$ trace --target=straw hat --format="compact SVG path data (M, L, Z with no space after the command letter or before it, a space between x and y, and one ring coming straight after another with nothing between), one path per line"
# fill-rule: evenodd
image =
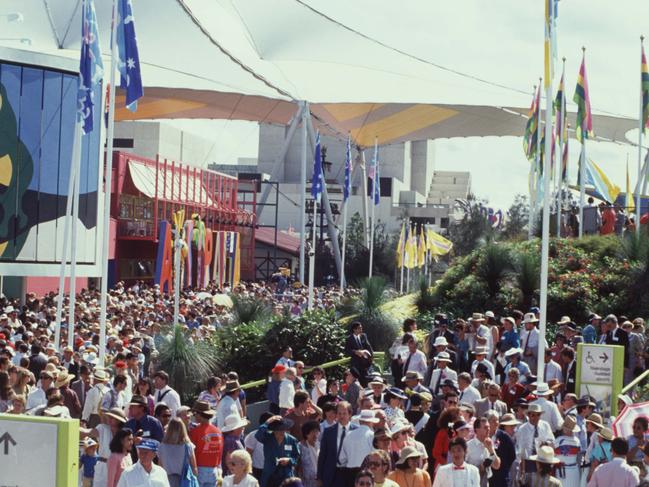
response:
M470 317L470 321L480 323L485 321L484 315L481 313L473 313L471 319Z
M235 413L228 416L225 419L223 427L221 428L221 432L226 433L246 426L250 423L248 421L240 417L239 414Z
M588 422L594 425L598 428L602 428L604 427L603 423L603 419L602 416L596 413L592 413L594 414L589 415L585 422L589 423Z
M360 422L376 424L380 421L379 419L375 417L374 412L375 411L371 410L367 409L368 410L361 410L359 415L358 415L353 419L355 419Z
M517 354L521 354L522 352L521 348L513 347L511 348L505 352L505 357L507 358Z
M530 323L535 323L539 322L539 320L534 313L527 313L524 315L524 319L523 321L525 324Z
M562 426L562 429L566 430L571 431L575 433L579 432L581 429L577 424L576 419L575 417L571 415L567 415L564 420L564 422Z
M206 401L196 401L193 406L192 410L197 413L199 413L206 416L214 416L215 412Z
M499 422L500 426L515 426L521 424L521 422L516 419L513 413L505 413L501 418Z
M441 346L448 346L449 344L447 340L444 336L440 336L436 337L434 342L433 345L434 347Z
M93 380L96 382L107 382L109 379L109 375L104 369L96 368L93 374Z
M553 391L550 389L548 384L543 382L537 384L536 388L533 392L533 394L537 396L541 396L552 395Z
M542 414L543 412L543 410L539 404L538 404L533 403L528 406L528 414L531 413L537 413Z
M71 374L68 373L67 370L62 370L64 371L59 372L56 379L55 383L55 387L58 388L62 387L62 386L66 385L75 378L75 375Z
M402 377L401 381L404 382L407 380L416 380L418 381L423 379L422 375L417 371L409 371Z
M406 446L401 450L398 462L397 460L396 465L401 465L405 463L409 458L420 458L421 454L415 447L411 446Z
M103 411L103 415L114 419L124 424L128 421L128 420L124 413L122 409L118 407L114 407L109 410L105 410Z
M611 429L607 427L603 427L602 429L597 432L597 434L605 440L610 441L614 440L614 435L612 430Z
M570 317L568 316L562 316L562 318L556 323L559 325L561 325L569 323L572 321Z
M551 446L543 445L538 450L538 454L530 456L528 460L535 461L541 463L552 464L556 464L560 463L560 460L554 456L554 450Z

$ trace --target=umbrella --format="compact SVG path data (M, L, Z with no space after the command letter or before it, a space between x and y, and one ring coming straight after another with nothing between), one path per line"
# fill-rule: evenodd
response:
M208 292L204 291L196 294L196 299L201 300L201 301L205 299L212 298L212 294Z
M624 408L621 413L617 416L612 425L615 435L621 437L627 437L633 434L633 423L637 418L642 417L649 419L649 402L643 402L629 405Z
M217 294L212 297L212 300L215 305L227 307L228 308L232 308L233 304L232 300L229 295L223 294Z

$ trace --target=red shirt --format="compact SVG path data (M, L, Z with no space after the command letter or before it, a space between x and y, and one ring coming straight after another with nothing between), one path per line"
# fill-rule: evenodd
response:
M614 209L609 207L603 210L601 215L602 223L600 230L600 234L603 235L614 233L615 229L616 213Z
M189 432L189 436L195 447L195 453L197 466L204 467L216 467L221 465L221 461L223 448L223 436L219 428L209 423L205 424L200 424L194 428Z

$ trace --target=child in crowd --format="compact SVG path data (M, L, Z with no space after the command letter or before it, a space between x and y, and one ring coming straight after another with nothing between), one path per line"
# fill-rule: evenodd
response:
M80 468L82 471L82 487L92 487L94 478L95 466L99 458L97 452L98 443L89 437L87 437L81 442L81 446L85 452L80 457Z

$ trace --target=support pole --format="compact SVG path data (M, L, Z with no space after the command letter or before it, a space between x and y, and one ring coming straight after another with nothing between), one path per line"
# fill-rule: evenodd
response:
M370 279L373 274L373 263L374 245L375 227L376 223L375 216L375 210L376 204L374 200L375 198L377 181L379 174L379 163L377 155L377 146L378 142L376 137L375 139L374 154L374 159L373 163L374 167L374 175L372 179L372 192L370 198L371 209L370 234L369 259L369 268L368 275Z
M312 247L309 253L309 276L308 299L308 309L312 311L314 304L314 282L315 266L316 246L317 230L316 222L317 216L317 199L314 198L313 203L313 214L312 237ZM322 177L323 181L324 181L324 176Z
M300 282L304 284L305 270L305 253L306 231L306 190L307 168L307 103L303 101L301 105L302 109L301 117L302 125L302 156L300 172L300 239L299 272Z
M180 288L181 286L181 255L182 241L180 237L182 227L175 229L174 254L174 309L173 326L178 325L179 315Z
M68 343L74 335L76 299L76 273L77 253L78 231L78 215L80 199L80 168L81 150L77 150L76 171L74 184L73 197L71 231L71 258L70 267L69 296L68 339ZM81 140L78 144L81 145Z
M565 113L566 105L565 100L566 98L565 87L562 95L560 111L561 115L561 129L558 135L558 145L559 149L557 155L554 166L556 171L557 186L556 199L557 219L556 217L557 231L557 237L561 238L561 221L563 201L563 179L562 177L563 173L562 169L563 159L564 132L567 134L567 129L564 125L567 120L566 111ZM565 79L565 64L566 58L563 56L562 63L562 79Z
M113 137L114 132L115 102L115 74L117 67L116 47L117 29L117 0L114 0L113 5L111 48L111 62L109 96L109 105L105 163L105 174L103 220L103 230L104 236L102 244L102 266L100 300L100 328L99 351L100 362L103 366L106 348L107 295L108 291L108 272L110 225L110 207L112 188Z
M642 74L642 67L641 70L640 88L639 105L639 123L638 146L638 158L637 162L638 178L639 183L642 170L642 141L644 129L643 118L643 97ZM640 232L641 204L641 195L639 191L637 191L636 196L636 232L639 236ZM645 36L640 36L641 44L641 59L644 59L643 41ZM628 212L628 209L624 210Z
M347 214L348 200L344 202L343 212L342 233L342 250L341 267L342 271L340 274L340 286L341 294L344 290L345 284L345 269L346 247L347 225Z
M545 95L546 99L545 122L545 152L543 172L543 181L544 189L542 223L540 285L540 313L537 367L537 383L544 382L545 362L545 340L547 316L548 275L549 253L550 197L550 184L552 159L552 67L546 64L545 75ZM552 19L552 2L549 2L548 8L550 9L548 18ZM552 44L552 37L549 33L550 26L547 26L546 38L549 37ZM546 54L547 57L551 56L552 46ZM546 58L546 63L551 63L551 59Z
M406 220L404 224L404 237L401 250L402 260L401 258L400 281L400 294L403 294L404 286L404 271L406 259L405 251L406 245L407 235L409 227L409 217L406 217Z
M585 175L586 151L585 136L582 140L580 156L580 165L579 169L580 185L580 192L579 215L579 238L583 237L583 225L585 198Z
M361 168L362 170L362 185L363 191L361 201L362 199L363 215L363 228L364 238L368 249L370 245L369 232L369 214L367 192L368 192L367 181L367 173L365 159L365 155L364 151L361 152L362 162Z
M70 163L70 169L66 202L66 212L65 216L61 262L59 278L59 290L57 300L57 306L55 322L55 347L60 351L60 343L63 303L65 292L65 279L67 264L71 222L72 214L72 206L74 199L74 193L75 181L77 170L78 153L80 152L81 125L76 122L75 127L73 147L72 155Z

